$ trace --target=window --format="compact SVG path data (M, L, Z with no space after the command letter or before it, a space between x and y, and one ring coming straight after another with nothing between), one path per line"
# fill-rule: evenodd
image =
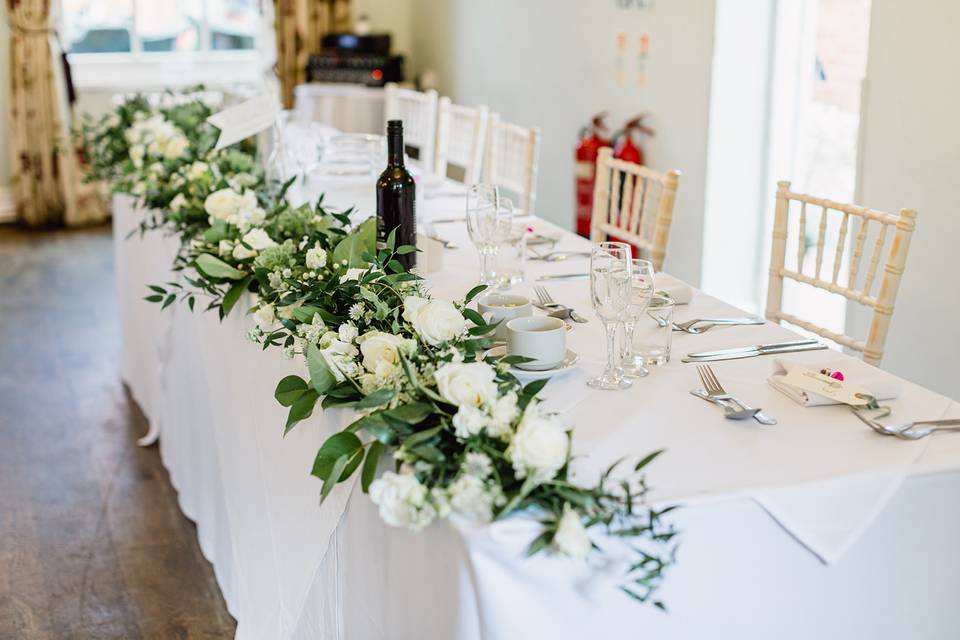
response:
M63 17L65 45L69 52L75 54L170 53L251 50L256 48L261 23L257 0L63 0Z

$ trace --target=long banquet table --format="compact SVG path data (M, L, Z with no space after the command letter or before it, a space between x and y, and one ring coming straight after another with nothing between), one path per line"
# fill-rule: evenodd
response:
M546 283L553 295L592 319L569 332L569 346L581 355L578 369L549 383L544 392L550 407L576 426L574 475L589 480L613 460L662 448L668 450L649 470L652 504L681 504L671 520L682 532L680 553L661 593L670 613L635 603L617 590L622 560L613 544L600 567L554 556L523 557L537 524L519 516L484 527L444 522L415 534L385 526L355 480L337 486L328 500L318 507L320 482L308 473L321 441L351 420L343 410L319 411L283 439L284 409L271 397L277 380L291 373L306 376L305 365L248 341L244 300L226 320L176 304L164 311L143 301L147 284L167 282L177 239L156 232L125 238L142 214L126 196L115 197L115 245L124 348L120 374L149 419L184 513L196 522L201 549L212 564L230 612L238 621L237 638L449 639L564 638L954 638L960 636L960 507L960 436L940 435L912 443L874 434L843 407L802 408L766 384L773 363L766 357L715 363L719 377L732 390L781 420L773 427L724 420L716 408L687 394L697 384L694 366L678 361L685 352L782 340L795 334L776 325L718 329L701 335L675 335L673 360L624 392L594 391L584 381L602 367L602 328L589 309L587 282ZM471 286L478 265L462 222L435 226L435 231L458 247L444 252L444 268L426 279L435 296L461 297ZM949 399L904 381L901 397L888 403L899 420L960 416L960 408ZM370 185L303 184L304 199L324 190L327 204L358 205L361 214L373 213ZM696 290L691 303L677 308L678 319L742 312ZM448 218L463 212L463 197L436 197L419 202L421 220ZM527 282L516 289L529 295L536 275L586 270L585 260L527 264ZM578 248L587 242L540 219L529 220L537 231L561 235L560 248ZM838 353L816 352L789 356L805 362L848 358Z

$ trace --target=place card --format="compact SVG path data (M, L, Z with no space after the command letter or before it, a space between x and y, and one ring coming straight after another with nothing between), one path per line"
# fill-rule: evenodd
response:
M814 393L832 400L852 406L864 406L870 403L871 394L865 389L830 377L818 372L800 367L795 367L783 378L782 383L807 392Z
M210 116L206 121L220 129L220 135L214 150L219 150L265 130L275 123L279 112L279 105L274 94L263 94Z

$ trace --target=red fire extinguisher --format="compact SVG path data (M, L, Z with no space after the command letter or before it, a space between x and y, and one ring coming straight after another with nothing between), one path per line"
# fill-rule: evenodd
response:
M592 119L591 125L581 129L575 152L576 198L576 222L577 234L589 238L595 176L596 159L600 148L611 146L611 141L604 136L607 130L604 120L606 113L598 113Z
M644 156L642 148L639 144L634 142L634 138L643 135L654 136L654 131L642 123L646 114L641 114L625 123L623 130L614 134L614 150L613 155L616 159L635 164L644 164ZM620 192L614 196L618 199L618 208L623 205L623 199L624 183L620 183ZM635 246L633 250L634 257L638 257L638 252ZM611 235L610 240L620 240Z
M634 136L641 135L653 136L655 131L643 124L643 120L647 117L644 113L625 123L624 128L615 138L614 157L624 161L639 164L644 164L644 155L642 149L639 145L634 143Z

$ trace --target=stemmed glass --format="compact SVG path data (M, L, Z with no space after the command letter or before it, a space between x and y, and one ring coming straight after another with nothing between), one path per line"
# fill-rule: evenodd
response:
M611 390L625 389L631 386L632 382L624 377L618 365L618 359L615 346L616 342L617 327L623 320L629 300L631 259L631 249L628 244L619 242L602 242L594 245L591 255L590 268L591 302L605 329L607 344L607 361L605 369L599 377L589 380L587 384L592 388Z
M513 221L513 207L509 200L500 196L498 187L487 184L475 184L467 192L466 219L470 239L477 248L480 259L480 283L491 286L499 284L495 270L495 258L501 245L510 237Z
M650 303L654 289L654 267L650 261L639 259L632 259L629 277L630 285L628 293L628 300L623 317L624 339L621 351L622 358L621 369L626 377L644 377L649 374L649 370L644 366L643 358L633 353L633 337L637 323L645 313Z

